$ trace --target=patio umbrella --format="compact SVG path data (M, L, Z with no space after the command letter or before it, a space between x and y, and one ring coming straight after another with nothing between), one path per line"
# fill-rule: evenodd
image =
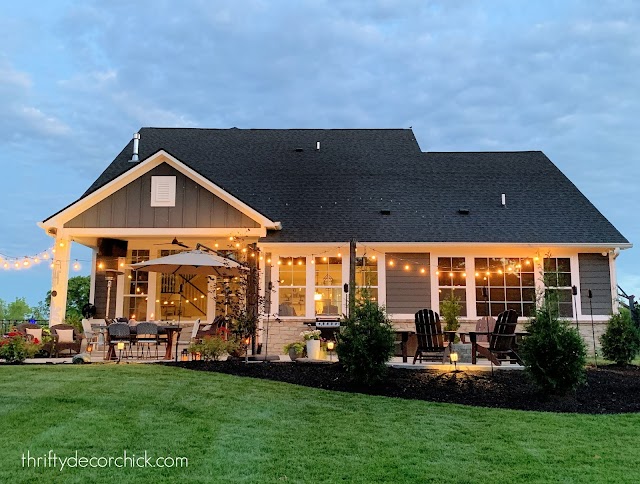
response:
M193 250L178 253L163 257L139 263L133 264L130 267L134 270L139 270L151 272L156 272L168 274L186 274L216 276L226 278L237 276L246 271L250 271L248 267L229 258L199 250ZM181 308L178 313L178 323L180 320ZM180 308L182 300L182 293L180 296ZM178 346L176 343L176 361Z
M234 277L250 269L244 265L231 259L199 250L193 250L178 253L163 257L131 265L131 269L153 272L158 272L168 274L193 274L208 275L222 277Z

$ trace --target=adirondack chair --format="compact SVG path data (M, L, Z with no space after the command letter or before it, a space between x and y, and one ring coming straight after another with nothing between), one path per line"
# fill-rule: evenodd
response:
M449 346L445 342L444 335L442 331L438 313L430 309L423 309L415 313L415 323L417 342L417 349L413 361L413 365L419 357L422 364L422 359L428 356L440 360L444 363L449 354Z
M475 364L478 353L487 358L496 365L500 366L503 361L516 362L522 365L524 364L515 350L515 332L517 324L517 312L513 310L508 310L499 314L493 331L487 335L490 337L488 343L479 342L476 337L481 333L469 332L472 345L472 363Z
M496 320L490 316L486 316L479 319L476 323L475 329L476 337L476 342L489 342L489 337L487 336L494 331ZM467 333L460 333L461 343L469 343L472 341L466 341L469 339Z

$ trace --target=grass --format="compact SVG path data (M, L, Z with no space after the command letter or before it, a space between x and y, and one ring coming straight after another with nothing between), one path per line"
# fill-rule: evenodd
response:
M640 482L640 414L595 416L535 413L467 407L331 392L279 383L151 365L68 365L60 366L0 366L0 482L256 482L584 482ZM188 468L130 468L82 469L22 468L21 454L43 455L51 449L58 455L117 456L127 453L189 457Z

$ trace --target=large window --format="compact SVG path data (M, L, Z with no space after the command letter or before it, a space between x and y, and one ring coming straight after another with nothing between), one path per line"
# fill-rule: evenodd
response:
M360 257L356 258L356 264L355 281L358 288L358 297L361 297L363 288L364 289L368 290L371 298L374 302L378 300L378 274L377 261L374 255L370 257Z
M437 271L439 290L440 310L442 313L442 301L453 298L457 299L461 307L461 316L467 316L466 293L466 278L465 257L438 257L438 271Z
M569 258L545 258L543 262L545 287L553 292L557 296L557 300L559 311L559 315L563 317L573 317L571 267Z
M314 298L316 315L322 316L326 315L337 316L341 313L342 289L342 259L339 257L315 257L315 289Z
M306 257L280 257L278 261L279 271L279 316L305 316L306 298Z
M124 297L124 316L130 319L135 319L139 321L146 320L147 316L148 283L149 279L149 273L145 271L133 271L129 270L127 274L127 279L128 285L126 286ZM131 250L127 261L131 264L142 262L149 260L149 250Z
M489 316L496 317L499 313L511 308L516 311L519 317L533 315L535 307L535 278L533 262L531 258L475 258L476 308L478 316Z

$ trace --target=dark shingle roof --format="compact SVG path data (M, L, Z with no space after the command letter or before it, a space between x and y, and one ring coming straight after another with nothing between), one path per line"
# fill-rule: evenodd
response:
M380 242L466 242L614 244L628 242L541 151L455 153L421 152L412 131L404 129L278 130L142 128L139 159L144 159L163 148L181 161L272 220L282 222L282 231L269 231L268 240L276 242L342 242L354 237L361 241ZM132 151L131 141L83 196L89 194L136 165L128 162ZM506 208L501 206L501 193L506 194ZM469 209L469 214L459 214L461 208ZM380 210L391 210L390 215L381 215ZM316 141L322 144L316 152Z

